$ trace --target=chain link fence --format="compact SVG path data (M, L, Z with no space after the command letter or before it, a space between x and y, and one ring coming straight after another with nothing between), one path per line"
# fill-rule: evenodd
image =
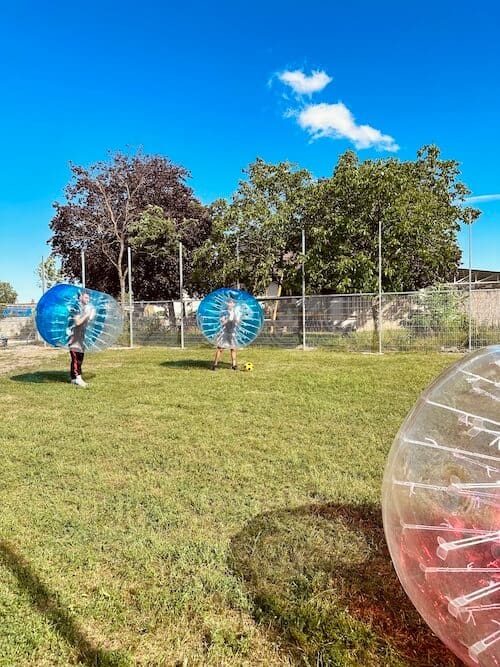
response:
M359 294L320 296L306 296L304 307L301 297L259 298L264 314L264 327L253 345L288 348L305 347L320 347L338 350L372 352L378 351L380 340L384 351L440 350L448 351L472 349L500 342L500 289L474 289L469 297L468 289L458 286L451 288L434 288L412 293L383 294L380 305L378 294ZM149 302L135 302L132 321L135 345L149 345L190 346L204 344L204 339L196 324L196 313L200 300L185 299L183 303L179 301ZM303 306L305 310L305 328L303 318Z
M4 304L0 303L0 348L39 343L43 344L37 331L35 321L35 313L36 303L22 304Z
M382 351L462 351L500 342L500 289L475 289L469 292L468 285L436 288L410 293L383 293L380 303L378 294L357 294L322 296L306 296L304 304L301 297L259 298L264 314L264 327L253 345L284 348L315 347L344 351L377 352L380 344ZM186 299L182 301L138 302L133 303L131 318L129 307L124 320L124 329L118 344L123 345L153 346L190 347L206 343L196 323L196 314L200 300ZM21 344L42 344L34 322L35 304L0 305L0 347L14 347Z

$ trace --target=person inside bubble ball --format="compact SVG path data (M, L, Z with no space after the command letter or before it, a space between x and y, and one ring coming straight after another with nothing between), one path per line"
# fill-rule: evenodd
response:
M90 295L87 291L83 290L79 293L78 302L71 311L68 327L69 329L69 341L68 343L70 355L70 373L71 383L80 387L86 387L87 383L82 378L82 366L84 358L85 346L85 333L89 322L93 320L96 314L95 309L90 303Z
M223 311L220 318L221 324L221 329L217 339L217 347L213 364L211 370L217 370L218 363L222 355L223 349L230 348L232 370L237 370L237 365L236 346L237 348L236 335L237 327L242 319L238 308L236 307L233 299L230 297L226 303L226 310Z

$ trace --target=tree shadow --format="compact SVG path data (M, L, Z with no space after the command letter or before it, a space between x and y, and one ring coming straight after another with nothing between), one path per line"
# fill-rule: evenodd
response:
M58 634L71 646L76 650L78 663L91 666L108 667L124 667L130 663L125 655L101 649L95 646L85 635L76 621L60 601L58 595L51 592L40 579L31 569L26 559L18 552L14 546L5 540L0 540L0 564L7 568L16 578L20 586L27 594L33 607L46 618Z
M161 366L174 369L183 369L187 370L195 368L211 369L213 363L212 359L207 360L191 359L182 359L184 360L172 361L165 361L160 363ZM227 364L229 368L231 364Z
M34 383L69 383L69 375L68 371L56 370L52 371L46 370L48 371L40 371L29 373L25 373L11 376L10 379L17 382ZM95 377L95 374L91 373L85 373L85 379L91 379Z
M379 507L367 504L356 506L329 504L317 504L263 514L256 517L231 542L230 565L244 581L253 601L256 620L268 626L284 645L297 664L316 665L410 665L422 667L454 667L462 664L432 632L420 616L405 593L395 573L386 544Z

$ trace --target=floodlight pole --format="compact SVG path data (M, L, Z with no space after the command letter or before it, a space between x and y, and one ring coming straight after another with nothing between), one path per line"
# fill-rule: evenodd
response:
M468 256L469 278L469 282L468 289L469 293L468 316L469 323L468 330L468 347L469 353L472 349L472 222L469 222L468 237Z
M128 263L128 276L129 298L129 345L131 349L133 346L133 310L134 308L133 303L132 280L132 272L131 253L131 249L129 245L127 249Z
M41 272L42 294L44 294L46 290L45 273L45 261L43 256L42 255Z
M183 294L183 248L182 243L183 242L179 241L179 279L180 301L181 312L180 331L181 345L181 349L184 349L184 317Z
M237 271L237 288L239 291L240 287L240 268L239 261L240 257L239 250L239 230L237 230L236 233L236 249Z
M305 255L306 249L305 230L306 229L302 228L302 346L304 351L306 348L306 314L305 293L306 289L305 272Z
M81 250L81 271L82 285L85 289L86 284L85 265L85 252L83 248Z
M236 227L231 229L223 231L223 236L229 236L236 235L236 251L237 273L237 282L236 280L237 289L240 289L240 273L239 260L240 256L239 235L240 228Z
M379 210L378 231L378 299L379 307L378 337L378 350L379 354L382 354L382 219Z

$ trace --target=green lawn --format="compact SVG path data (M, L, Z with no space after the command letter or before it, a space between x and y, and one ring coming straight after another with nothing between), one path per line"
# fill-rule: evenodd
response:
M228 363L215 373L208 371L213 351L148 348L88 355L83 371L92 387L85 391L66 383L66 353L40 367L0 377L0 451L2 455L0 533L0 665L337 665L341 666L416 665L443 666L459 664L422 623L398 584L385 547L380 515L380 488L386 456L399 425L423 388L457 356L418 354L376 356L315 351L250 349L240 352L240 362L251 359L256 369L248 373L230 371Z

